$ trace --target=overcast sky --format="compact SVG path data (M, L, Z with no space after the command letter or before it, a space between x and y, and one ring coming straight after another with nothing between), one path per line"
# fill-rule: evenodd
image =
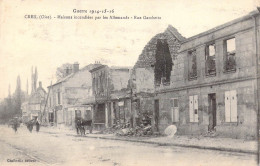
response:
M12 93L15 89L17 75L21 75L22 89L26 90L26 80L29 79L29 93L31 89L31 66L37 66L38 70L38 81L42 81L45 89L50 83L52 79L55 83L55 76L56 68L64 63L71 63L78 62L81 68L90 63L99 61L108 65L127 66L133 66L146 43L155 35L164 31L170 23L173 26L185 37L190 37L214 27L247 14L251 11L256 10L256 6L260 6L259 0L219 0L211 1L207 0L203 1L186 0L160 0L156 1L150 0L133 0L124 2L119 0L109 1L91 1L85 2L78 0L71 2L56 0L19 0L0 0L0 98L8 96L8 86L10 83ZM92 10L114 9L114 14L109 15L122 16L160 16L161 20L61 20L53 19L49 20L29 19L25 19L23 15L30 14L42 14L55 16L60 15L75 15L72 11L73 9Z

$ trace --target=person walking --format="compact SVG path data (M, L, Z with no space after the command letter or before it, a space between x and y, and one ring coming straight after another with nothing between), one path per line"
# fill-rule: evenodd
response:
M15 122L14 121L13 128L15 132L16 134L17 132L18 124Z
M19 122L17 118L13 118L15 119L12 119L12 127L15 132L16 134L17 132L17 130L19 126Z
M40 123L37 117L36 121L35 126L36 124L36 131L39 132L40 127Z

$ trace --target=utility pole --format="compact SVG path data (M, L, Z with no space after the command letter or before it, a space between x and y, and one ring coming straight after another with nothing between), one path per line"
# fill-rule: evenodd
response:
M41 117L41 123L42 121L42 117L44 117L46 113L46 108L49 96L50 90L50 88L48 88L48 92L47 97L45 103L44 109ZM52 81L51 84L52 86Z

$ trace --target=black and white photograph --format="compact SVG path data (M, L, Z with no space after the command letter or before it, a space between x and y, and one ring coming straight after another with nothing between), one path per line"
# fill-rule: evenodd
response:
M9 166L156 166L259 166L260 138L260 0L255 0L133 0L129 1L115 0L76 0L72 1L50 0L0 0L0 165Z

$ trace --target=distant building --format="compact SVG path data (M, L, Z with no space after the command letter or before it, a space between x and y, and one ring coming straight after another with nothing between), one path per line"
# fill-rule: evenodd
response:
M29 106L28 101L26 101L21 104L22 114L22 118L23 122L26 122L30 120L31 119L31 115L29 113L29 107L28 109Z
M23 103L22 104L22 115L23 119L25 122L32 119L36 118L40 118L43 122L45 119L47 114L44 114L46 109L46 102L47 94L45 90L43 89L42 84L43 83L39 82L39 86L36 90L32 92L28 99L28 100Z
M92 94L91 81L91 75L89 71L91 69L95 66L91 64L81 69L79 69L79 64L74 62L72 70L66 69L67 76L59 80L54 84L49 86L48 88L49 92L48 103L48 116L49 122L54 124L61 125L71 125L73 124L75 120L74 118L77 111L71 108L76 105L85 98L91 98ZM91 112L92 108L90 108Z

